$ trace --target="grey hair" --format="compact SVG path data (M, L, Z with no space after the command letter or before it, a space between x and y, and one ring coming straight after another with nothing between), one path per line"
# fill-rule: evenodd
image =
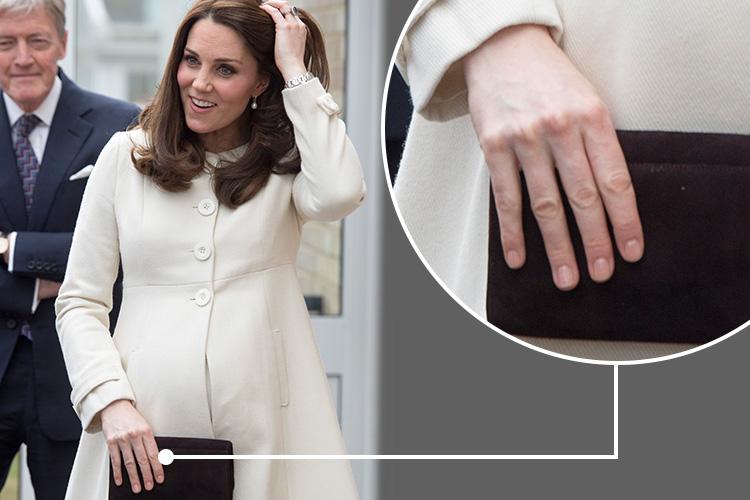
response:
M65 0L0 0L0 14L23 15L28 15L34 9L38 7L44 8L51 16L61 38L64 37L66 20L65 17Z

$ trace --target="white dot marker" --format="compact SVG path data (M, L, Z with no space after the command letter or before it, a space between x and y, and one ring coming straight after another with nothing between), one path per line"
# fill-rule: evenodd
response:
M174 453L169 449L162 449L158 454L159 462L163 465L169 465L173 463L174 459Z

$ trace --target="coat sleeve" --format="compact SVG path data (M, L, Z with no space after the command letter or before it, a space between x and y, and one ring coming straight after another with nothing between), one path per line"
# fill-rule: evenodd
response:
M18 231L16 235L13 256L13 274L23 276L62 282L65 272L65 263L67 262L73 233L54 233Z
M57 319L56 324L61 346L72 388L71 400L85 430L92 433L100 430L99 412L111 402L120 399L135 400L134 396L109 330L109 313L113 305L112 289L119 269L119 245L118 230L114 207L118 170L118 165L124 156L129 159L129 141L125 133L118 133L110 140L101 153L85 190L73 238L65 277L56 302Z
M328 221L341 219L354 210L363 202L366 190L361 167L357 154L346 133L345 123L337 117L340 113L338 106L316 78L299 86L282 91L286 111L294 127L295 140L301 157L301 170L294 179L292 194L296 210L302 220L321 220Z
M559 43L562 36L562 22L554 0L493 0L479 3L473 0L422 0L416 7L397 54L397 66L409 85L415 110L427 119L434 121L446 121L468 114L467 92L463 72L462 59L497 32L507 27L523 24L539 24L549 26L555 41Z

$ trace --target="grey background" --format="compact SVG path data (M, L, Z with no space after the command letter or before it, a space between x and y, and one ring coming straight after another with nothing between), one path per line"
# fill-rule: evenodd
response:
M564 361L532 351L492 332L455 304L425 270L402 231L387 193L380 194L387 198L384 215L383 310L381 452L403 454L603 454L612 453L612 368ZM747 458L749 410L746 386L749 337L742 332L724 342L693 355L662 363L620 368L619 461L381 461L381 498L389 500L413 499L566 498L746 498L750 489ZM415 0L387 0L388 38L388 58Z

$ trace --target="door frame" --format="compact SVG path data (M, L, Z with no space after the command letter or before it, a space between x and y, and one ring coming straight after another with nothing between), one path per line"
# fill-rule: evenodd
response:
M356 148L363 168L367 190L366 203L344 221L342 239L342 315L313 317L313 325L327 373L341 376L341 423L349 454L376 454L378 449L380 333L381 254L383 197L384 183L380 142L380 119L382 88L385 73L383 49L384 43L384 3L364 0L347 0L347 29L345 101L345 115L348 134ZM352 465L363 500L376 500L378 496L378 462L374 460L355 460Z

